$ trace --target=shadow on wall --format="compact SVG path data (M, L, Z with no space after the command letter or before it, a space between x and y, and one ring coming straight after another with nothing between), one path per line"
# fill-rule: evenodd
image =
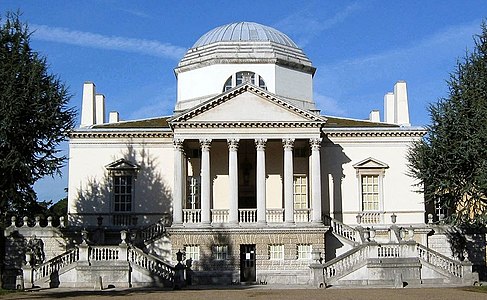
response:
M215 232L208 237L210 240L200 245L210 245L210 249L201 249L200 254L200 259L193 262L193 284L231 284L236 280L233 275L239 268L237 256L238 258L240 254L239 249L234 245L230 235L223 232ZM227 247L225 254L224 247Z
M172 196L169 188L164 182L161 172L162 170L158 161L143 144L139 147L134 147L133 143L129 141L124 151L119 155L114 155L111 161L107 161L105 165L112 163L120 159L127 161L139 167L134 175L131 213L119 212L130 218L130 225L135 226L144 226L155 222L165 215L171 214L172 206L171 202ZM109 171L105 170L103 177L99 178L92 177L87 179L84 185L77 190L76 205L77 214L70 214L70 225L80 227L95 227L100 223L99 216L103 218L101 221L103 226L112 225L114 222L113 214L118 212L114 212L113 195L112 191L113 187L112 178Z
M343 201L353 201L356 199L343 199L342 190L342 180L345 178L343 165L351 162L351 160L344 152L341 146L324 137L323 140L323 146L324 150L322 153L323 156L322 161L322 199L326 199L322 205L324 205L323 212L342 222L343 220L343 216L342 212L343 208ZM331 202L334 207L330 207Z

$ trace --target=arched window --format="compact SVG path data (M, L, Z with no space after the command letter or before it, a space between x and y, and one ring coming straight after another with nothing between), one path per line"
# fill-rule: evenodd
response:
M234 74L227 79L225 83L223 88L223 92L224 92L247 81L259 87L267 90L267 88L264 79L259 75L253 72L247 71L241 71Z

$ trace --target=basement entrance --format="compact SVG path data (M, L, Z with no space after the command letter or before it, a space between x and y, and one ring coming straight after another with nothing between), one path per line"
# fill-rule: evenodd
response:
M249 283L256 282L256 252L255 254L256 244L240 244L240 282L244 282Z

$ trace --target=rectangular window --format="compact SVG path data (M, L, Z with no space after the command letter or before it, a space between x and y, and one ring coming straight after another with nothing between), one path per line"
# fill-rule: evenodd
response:
M113 178L113 184L114 206L114 211L119 212L130 212L132 209L132 183L133 177L130 175L115 175Z
M379 175L361 175L362 199L362 207L363 211L379 211Z
M312 247L310 244L298 244L297 247L297 259L300 260L307 260L311 259L311 255Z
M200 249L199 245L186 245L185 244L184 249L186 255L186 259L190 259L190 258L194 261L198 261L200 257Z
M295 175L294 178L294 208L297 209L306 209L308 208L307 197L307 179L305 175Z
M187 197L186 208L189 209L199 209L200 207L200 190L199 183L200 185L199 178L197 177L190 176L188 177L187 190Z
M228 245L217 245L213 247L213 251L214 259L219 260L226 260L228 255Z
M269 245L269 259L272 260L284 260L284 245L280 244L271 244L273 245Z

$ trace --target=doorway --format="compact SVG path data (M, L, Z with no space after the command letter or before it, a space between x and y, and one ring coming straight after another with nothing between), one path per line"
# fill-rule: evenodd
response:
M240 244L240 282L251 283L256 281L256 244Z

